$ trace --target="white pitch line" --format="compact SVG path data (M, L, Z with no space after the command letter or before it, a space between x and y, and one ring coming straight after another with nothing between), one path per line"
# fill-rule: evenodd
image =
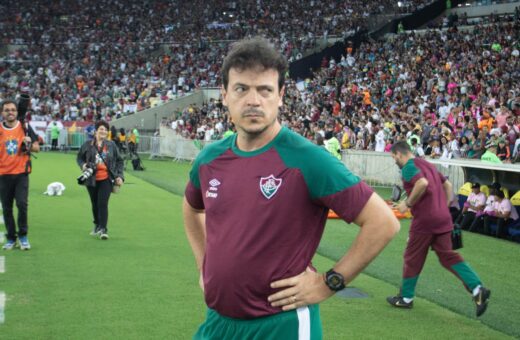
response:
M5 308L6 296L4 292L0 290L0 324L3 324L5 321L5 316L4 312ZM0 256L0 273L5 273L5 258L4 256ZM3 231L0 231L0 244L4 244L4 236ZM4 224L3 215L0 215L0 225ZM1 203L0 205L0 212L1 210Z
M1 229L0 232L0 244L3 244L5 240L4 237L4 233L3 229L5 228L0 228ZM0 214L0 225L3 225L4 223L3 215ZM0 210L1 212L1 208Z
M3 324L5 321L4 308L5 310L6 295L5 293L0 291L0 324Z

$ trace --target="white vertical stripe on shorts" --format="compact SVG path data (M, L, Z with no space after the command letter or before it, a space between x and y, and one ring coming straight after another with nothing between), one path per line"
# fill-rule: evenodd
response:
M298 340L310 340L310 313L309 309L306 305L305 307L301 307L297 309L297 312L299 324L299 328L298 333L299 335Z
M0 324L3 324L5 320L4 311L5 308L6 296L4 292L0 291Z
M0 274L3 273L5 273L5 258L4 256L0 256Z

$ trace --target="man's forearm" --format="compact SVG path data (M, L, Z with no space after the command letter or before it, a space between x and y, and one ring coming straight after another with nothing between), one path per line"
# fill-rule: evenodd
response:
M447 179L443 184L443 188L446 196L447 204L449 207L451 203L451 202L453 198L452 195L453 191L451 181L450 183Z
M391 240L399 230L400 226L398 221L393 213L386 203L378 196L378 195L373 194L366 206L368 210L362 212L363 216L361 221L355 221L355 223L360 225L360 232L346 254L334 267L335 270L343 275L345 279L345 283L349 283L378 255Z
M202 264L205 252L205 243L206 239L205 224L205 215L203 211L198 210L194 209L184 198L183 205L184 225L186 234L196 261L199 272L202 268Z
M406 205L409 207L413 206L420 198L424 193L426 190L428 185L428 181L426 179L422 178L416 182L409 196L406 201Z

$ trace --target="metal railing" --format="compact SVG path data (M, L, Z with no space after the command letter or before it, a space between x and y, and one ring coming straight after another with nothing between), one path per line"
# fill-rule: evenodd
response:
M401 179L400 172L390 154L386 153L365 151L349 150L342 150L342 160L349 170L360 177L369 185L373 187L392 187L394 184L401 185Z
M359 176L368 184L373 187L391 187L395 184L402 185L401 173L395 162L389 153L376 152L370 151L344 150L342 154L342 159L346 166L354 173ZM447 177L456 189L460 188L465 183L465 175L462 166L456 165L450 165L441 160L431 160L431 163L446 177Z
M342 160L349 170L360 177L370 186L388 188L394 185L402 185L401 173L390 154L381 152L352 150L342 150ZM185 161L192 162L206 145L214 142L186 139L176 134L171 134L167 136L141 136L137 149L138 153L150 154L150 159L161 157L168 157L175 161ZM520 167L508 164L493 165L473 160L449 160L433 159L429 162L435 165L438 170L451 181L455 189L460 188L468 178L468 169L477 168L497 172L520 173ZM88 139L85 132L68 133L60 133L58 148L66 150L77 149ZM50 150L50 133L46 133L46 148Z
M62 129L59 134L57 146L59 150L79 149L83 143L87 140L87 134L84 132L75 132L69 133L66 129ZM52 131L48 130L45 132L44 143L42 147L43 150L50 150L52 141L51 136L51 132Z

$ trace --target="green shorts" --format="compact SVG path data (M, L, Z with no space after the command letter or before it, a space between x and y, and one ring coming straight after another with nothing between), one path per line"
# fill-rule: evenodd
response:
M195 340L207 340L214 339L222 340L235 339L276 340L280 339L287 340L322 340L322 329L319 309L319 305L311 305L306 307L302 307L295 310L280 313L273 315L248 320L231 318L220 315L214 309L208 309L205 322L202 324L193 338Z

